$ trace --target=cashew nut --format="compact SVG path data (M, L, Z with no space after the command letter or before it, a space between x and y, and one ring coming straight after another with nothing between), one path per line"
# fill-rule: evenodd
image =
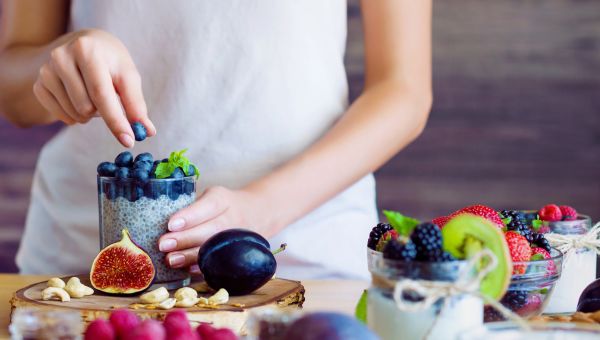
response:
M65 288L65 283L62 279L55 277L48 280L47 285L48 287Z
M167 298L167 299L159 303L158 303L157 307L161 309L167 310L172 308L175 307L176 301L176 299L174 298Z
M175 306L178 307L186 308L191 307L197 304L200 300L199 298L183 298L185 299L176 300Z
M161 287L159 288L154 290L143 294L140 296L140 300L144 303L149 304L160 303L168 299L169 297L169 293L165 287Z
M229 295L227 291L223 288L220 288L215 294L208 298L208 304L211 305L216 305L223 304L227 303L229 299Z
M70 295L70 297L76 298L80 298L86 296L94 294L94 290L90 287L83 285L77 277L71 277L67 282L65 287L65 291Z
M59 300L63 302L65 302L70 301L70 297L69 295L64 289L56 287L46 287L42 292L42 300L46 301L49 300Z
M196 298L198 297L198 293L192 288L188 287L184 287L177 290L174 295L175 299L179 301L180 300L192 298Z
M198 302L199 305L207 305L209 304L208 299L204 297L200 297Z

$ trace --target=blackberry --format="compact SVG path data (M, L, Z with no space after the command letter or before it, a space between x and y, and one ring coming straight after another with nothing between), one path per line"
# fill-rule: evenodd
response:
M485 306L484 309L484 322L489 322L504 321L505 319L500 312L497 311L494 307L490 306Z
M425 260L429 262L444 262L455 261L456 259L449 253L441 249L437 249L427 254Z
M411 261L415 259L417 253L416 248L413 242L409 240L406 243L402 243L394 239L389 240L383 250L383 257L386 259L400 260L407 261Z
M539 247L544 249L549 252L551 251L551 247L548 241L542 233L534 233L532 237L532 243Z
M369 235L368 244L367 243L368 248L373 249L371 250L376 250L376 246L379 240L384 233L393 229L391 225L386 223L379 223L372 229Z
M427 261L428 257L433 253L442 249L442 236L439 227L432 223L427 222L418 225L413 231L410 238L416 247L417 253L417 260L422 261Z
M523 213L519 211L513 210L502 210L501 214L503 218L511 218L507 226L508 231L515 231L525 237L529 243L532 243L532 239L533 233L531 229L527 224L527 222Z
M507 291L505 295L502 298L500 302L506 307L512 310L512 311L516 311L522 308L527 303L528 293L527 291L522 291L517 290L513 291Z

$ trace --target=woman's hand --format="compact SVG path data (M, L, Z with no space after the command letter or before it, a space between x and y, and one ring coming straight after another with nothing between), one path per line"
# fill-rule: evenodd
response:
M170 219L168 225L169 232L162 236L159 241L159 247L160 251L168 253L166 258L169 265L174 268L181 268L196 265L199 247L209 238L216 233L227 229L239 227L252 229L267 238L272 236L267 227L267 216L268 205L264 203L259 195L247 190L232 190L218 186L207 189L196 202L174 214ZM193 266L192 271L198 267Z
M125 46L114 36L106 32L92 29L74 32L60 45L51 50L49 60L41 66L38 77L33 86L34 94L43 107L58 119L68 124L85 123L97 115L103 118L107 126L124 147L132 147L134 143L134 136L129 122L140 122L147 128L149 137L157 133L147 114L147 109L143 96L140 76ZM121 104L125 111L125 116L122 111Z

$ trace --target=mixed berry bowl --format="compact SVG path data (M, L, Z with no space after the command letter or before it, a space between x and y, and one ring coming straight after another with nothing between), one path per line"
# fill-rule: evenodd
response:
M500 301L503 305L522 317L527 318L541 314L550 299L556 283L561 276L563 259L563 254L556 249L552 248L550 253L551 257L547 259L535 260L529 261L513 262L513 273L508 290ZM485 306L484 318L486 322L502 321L504 319L501 314L489 306Z

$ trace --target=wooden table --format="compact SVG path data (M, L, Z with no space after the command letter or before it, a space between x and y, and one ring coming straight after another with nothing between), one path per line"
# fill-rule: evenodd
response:
M342 313L353 314L355 305L363 289L368 286L368 282L364 281L320 280L322 281L301 281L306 288L304 310L309 311L322 310L344 312ZM50 276L28 276L12 274L0 274L0 339L5 339L9 338L8 327L10 320L10 306L9 301L15 291L23 287L40 281L47 280Z

